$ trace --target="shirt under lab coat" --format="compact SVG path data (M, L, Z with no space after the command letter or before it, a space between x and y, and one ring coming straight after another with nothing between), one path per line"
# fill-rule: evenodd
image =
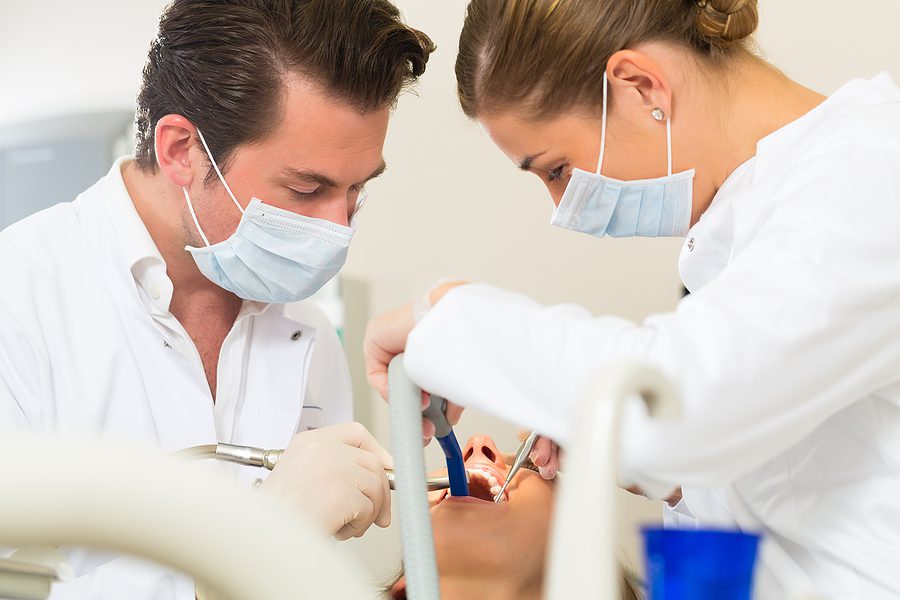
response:
M900 598L900 91L888 75L851 81L810 113L759 141L756 155L728 178L701 219L688 233L679 260L680 275L691 294L670 313L651 316L640 325L612 316L595 317L577 306L544 307L525 297L480 284L451 290L424 318L409 337L405 365L420 386L467 406L476 407L566 441L570 436L574 411L589 378L616 359L635 359L658 367L678 385L685 406L680 424L651 423L633 402L622 426L622 478L660 496L675 486L684 485L684 499L667 518L687 526L732 526L764 531L768 540L758 572L756 598L783 599L783 586L799 572L807 574L831 600L880 600ZM572 265L582 277L601 277L587 264Z
M120 158L107 175L73 201L40 212L0 233L0 397L0 431L25 430L43 434L86 434L153 444L168 452L196 445L225 442L283 449L296 432L352 420L351 384L341 343L325 315L310 302L284 306L245 302L222 346L217 371L217 396L213 402L201 359L190 337L169 310L173 287L162 258L133 205L120 173L126 162ZM195 598L192 578L137 559L72 549L69 554L79 579L54 586L52 600L94 598L189 600ZM208 467L229 471L240 485L249 486L268 475L266 470L220 464Z

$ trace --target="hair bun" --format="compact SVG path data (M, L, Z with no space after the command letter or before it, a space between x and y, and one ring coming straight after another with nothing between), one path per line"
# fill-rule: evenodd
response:
M757 0L697 0L698 14L696 26L700 34L712 44L717 45L727 45L738 42L752 35L757 28L759 20Z

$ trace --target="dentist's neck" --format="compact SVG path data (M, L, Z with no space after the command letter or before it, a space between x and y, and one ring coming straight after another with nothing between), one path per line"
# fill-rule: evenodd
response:
M203 245L187 209L182 190L167 180L161 172L146 173L137 168L135 162L128 162L123 169L123 179L136 209L166 264L167 273L173 284L174 290L171 312L177 316L180 306L195 304L194 300L200 299L203 305L228 307L236 312L240 308L241 300L207 279L199 270L190 253L185 250L186 245Z

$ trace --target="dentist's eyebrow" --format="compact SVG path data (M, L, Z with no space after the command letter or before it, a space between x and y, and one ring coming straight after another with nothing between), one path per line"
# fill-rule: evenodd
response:
M284 170L284 174L288 177L301 180L312 183L318 184L322 186L334 188L339 187L335 181L326 175L313 171L296 169L288 167ZM379 176L385 172L387 168L386 164L383 160L381 165L377 168L362 182L363 184Z
M529 171L532 167L534 160L547 152L543 151L536 154L527 156L520 161L518 166L521 170L525 171Z
M386 162L382 161L381 165L376 169L362 182L363 184L382 175L387 169Z

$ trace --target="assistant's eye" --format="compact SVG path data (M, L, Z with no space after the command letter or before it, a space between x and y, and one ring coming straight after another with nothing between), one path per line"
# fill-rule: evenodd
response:
M569 165L563 164L549 171L548 170L547 178L548 182L553 182L557 181L563 177L565 168Z

